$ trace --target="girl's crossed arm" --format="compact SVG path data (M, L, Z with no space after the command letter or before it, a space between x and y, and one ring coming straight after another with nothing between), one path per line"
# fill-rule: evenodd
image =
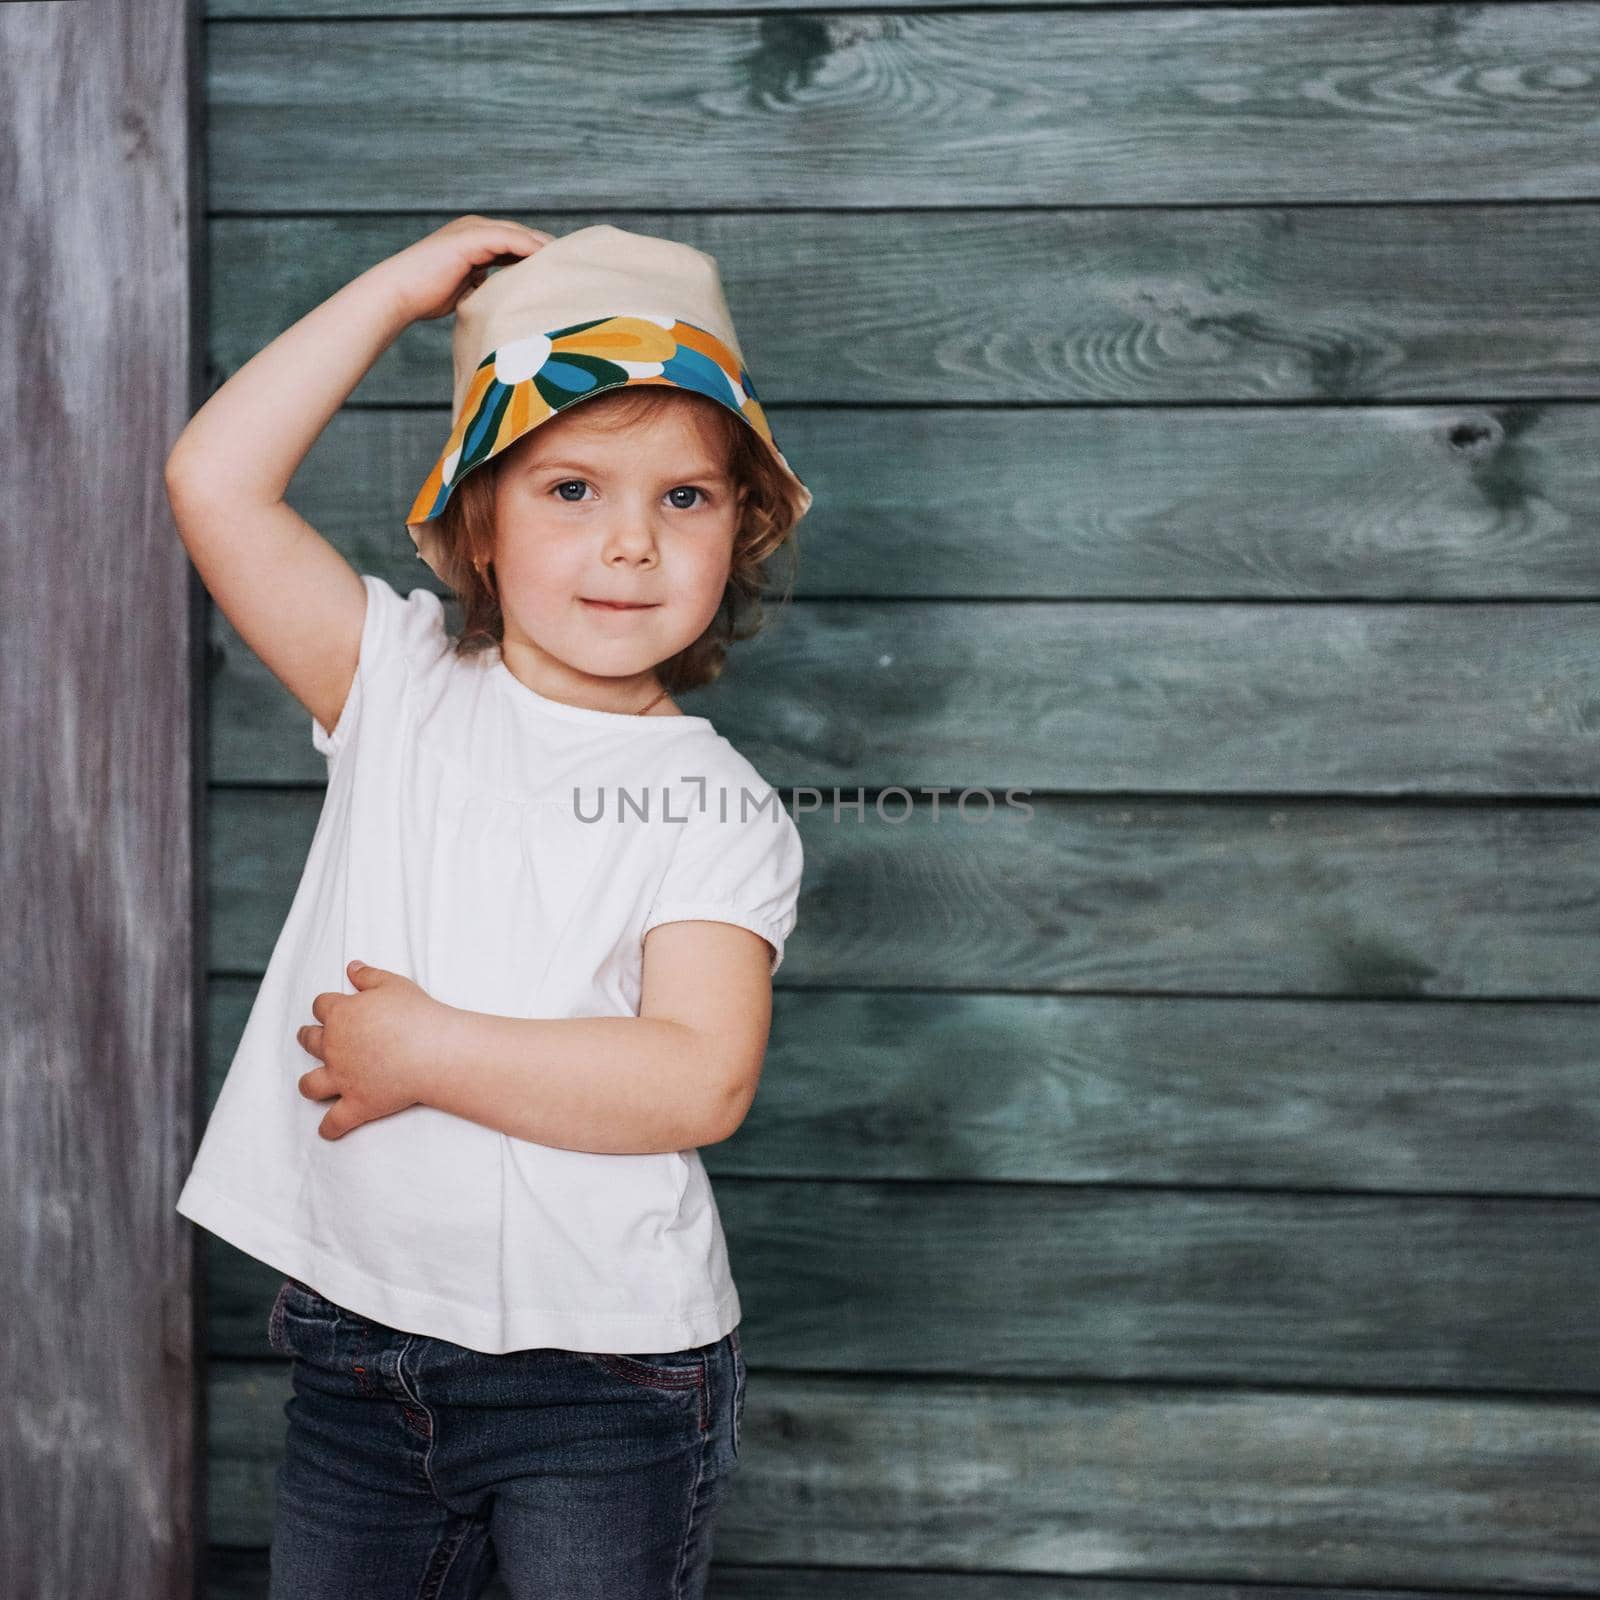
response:
M401 974L352 963L356 995L324 991L311 1004L319 1023L299 1029L300 1045L323 1062L299 1079L300 1094L315 1101L335 1099L318 1130L334 1140L361 1124L421 1103L546 1146L602 1153L656 1153L709 1145L730 1137L748 1114L761 1072L771 1021L771 945L746 928L711 920L662 923L645 936L640 1015L546 1019L500 1016L446 1005Z

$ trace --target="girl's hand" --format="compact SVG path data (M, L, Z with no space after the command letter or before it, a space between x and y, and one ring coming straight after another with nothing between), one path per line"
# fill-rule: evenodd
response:
M553 240L554 235L512 221L473 215L460 216L378 264L373 270L384 277L408 321L433 320L454 311L459 300L486 279L490 265L508 264L529 256Z
M401 974L352 961L347 969L358 993L324 992L315 996L311 1008L320 1026L303 1025L295 1034L302 1048L325 1063L306 1072L298 1081L299 1093L314 1101L337 1098L317 1130L326 1139L336 1139L355 1127L422 1102L421 1089L433 1061L444 1015L452 1009L433 999L421 987Z

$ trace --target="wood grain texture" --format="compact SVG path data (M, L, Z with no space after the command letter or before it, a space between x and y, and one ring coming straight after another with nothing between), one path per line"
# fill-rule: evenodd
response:
M1254 1582L1464 1586L1582 1591L1600 1587L1600 1553L1587 1512L1600 1492L1600 1406L1554 1400L1202 1390L1157 1386L772 1373L759 1370L759 1351L751 1355L740 1465L719 1518L715 1553L721 1563L802 1564L820 1569L885 1567ZM234 1546L265 1539L288 1382L286 1365L234 1361L212 1365L211 1455L218 1541Z
M6 224L0 256L0 496L5 523L0 540L0 816L4 830L0 1109L0 1274L5 1289L0 1379L0 1589L19 1600L185 1600L195 1592L195 1544L204 1540L201 1346L193 1229L173 1208L192 1146L199 1074L194 1037L204 938L195 923L198 686L194 674L201 620L162 489L161 464L188 411L191 378L186 7L158 0L140 7L25 3L0 7L0 193Z
M1252 7L708 17L521 18L515 21L217 22L207 31L211 205L226 210L303 210L310 192L319 208L361 211L446 207L462 211L531 206L636 207L644 195L692 196L695 206L884 208L1594 197L1600 172L1600 11L1575 4Z
M1504 1001L1458 1004L1397 1000L1002 994L790 987L778 984L766 1066L752 1111L735 1136L701 1151L708 1172L722 1178L1144 1186L1191 1190L1600 1199L1600 1013L1593 1005ZM246 1022L258 979L216 975L210 984L208 1101L213 1104ZM213 1329L236 1308L213 1301Z
M803 467L817 501L795 535L794 591L798 598L1189 601L1600 600L1600 405L1514 402L1460 406L1383 405L787 407L777 419L786 453ZM348 407L336 414L290 485L289 500L361 570L381 573L402 592L435 579L417 559L402 520L448 429L448 410L433 407ZM213 776L237 782L248 770L227 718L217 723ZM780 592L790 578L785 556L771 563L769 588Z
M763 0L735 12L673 0L477 7L466 17L414 0L211 0L211 370L222 378L342 283L453 215L476 209L561 233L600 220L680 239L717 255L760 397L818 505L801 531L797 602L698 704L789 797L867 790L865 818L801 812L808 873L759 1097L737 1136L704 1152L726 1223L752 1369L743 1462L718 1534L712 1600L1162 1600L1401 1600L1468 1592L1600 1594L1595 1138L1600 1129L1595 942L1600 566L1600 5L1028 6L887 13ZM310 842L326 773L303 713L212 611L209 1097L215 1097ZM376 363L298 473L289 498L363 570L430 586L400 522L447 429L449 325L412 327ZM264 1340L277 1273L211 1240L211 1463L217 1595L260 1594L288 1371ZM892 785L1028 787L1034 814L968 824L899 802Z
M746 1310L739 1335L749 1358L771 1368L843 1373L1333 1387L1379 1390L1499 1391L1600 1395L1600 1354L1592 1333L1600 1312L1600 1266L1593 1263L1600 1201L1362 1196L1075 1187L1053 1184L830 1181L814 1183L715 1174L718 1203ZM212 1347L221 1353L276 1361L264 1333L281 1275L218 1243L211 1269L220 1291Z
M756 214L597 211L592 195L574 215L546 192L525 209L515 193L492 193L480 208L560 235L601 220L679 240L716 255L750 372L786 451L785 408L801 404L898 405L1443 402L1479 404L1600 397L1600 203L1485 205L1212 206L1196 181L1182 206L1148 209L1083 200L1086 210L931 211L858 216L845 211ZM437 215L418 215L431 202L412 188L388 197L406 216L213 218L211 361L225 375L349 279L471 206L454 186ZM418 324L400 336L353 392L354 404L450 405L449 321ZM412 493L433 458L428 449L395 464ZM1517 490L1519 465L1502 453L1486 480ZM1529 30L1568 8L1559 3L1517 9ZM1159 13L1135 9L1118 26L1137 27ZM1162 152L1152 170L1170 171L1177 152ZM1473 429L1457 447L1493 444ZM1600 6L1585 13L1600 40ZM1585 148L1600 169L1600 140Z
M1586 1266L1598 1221L1594 1204L1496 1198L1566 1153L1568 1168L1549 1193L1594 1194L1592 1155L1600 1102L1592 1008L1172 1001L780 991L769 1057L753 1113L733 1139L705 1149L746 1302L746 1333L767 1367L935 1373L1591 1392L1600 1388L1591 1330L1600 1307L1600 1274ZM224 1355L271 1359L264 1326L279 1275L224 1244L213 1244L213 1348ZM241 1032L253 984L218 982L211 1028L213 1096ZM1391 1185L1416 1195L1348 1192Z
M815 0L629 0L608 4L601 0L540 0L536 14L542 18L580 18L618 15L643 16L691 13L702 16L772 16L781 22L790 13L815 13ZM436 21L459 12L443 0L318 0L314 16L319 20L346 18L359 21L405 18ZM209 0L204 11L208 22L268 19L303 20L307 15L305 0ZM1124 0L963 0L962 10L978 11L998 7L1013 10L1055 11L1065 6L1121 4ZM522 18L528 14L527 0L473 0L472 16ZM880 12L885 8L876 0L830 0L828 12ZM1191 0L1150 0L1158 4L1188 4ZM1271 5L1281 0L1245 0L1247 4ZM1499 5L1509 0L1488 0Z
M1102 1579L1018 1573L932 1572L831 1568L822 1577L830 1600L1245 1600L1236 1585L1121 1578ZM707 1600L815 1600L820 1576L814 1569L713 1560L706 1594ZM262 1550L220 1548L212 1552L210 1600L265 1600L268 1558ZM1474 1592L1393 1588L1284 1586L1253 1584L1247 1600L1469 1600ZM495 1574L481 1600L511 1600L503 1573Z
M900 822L880 821L869 798L862 818L797 813L808 862L797 927L784 962L789 984L1024 991L1386 998L1600 999L1593 909L1600 886L1600 812L1591 807L1459 806L1208 799L1094 801L1034 795L1032 816L999 807L987 823L916 804ZM320 791L214 790L209 863L214 972L262 972L284 918L320 811Z
M770 782L814 797L828 811L836 790L886 789L923 800L941 788L950 806L969 788L1002 807L1010 790L1121 794L1591 797L1600 778L1600 604L1533 603L1490 606L969 602L809 602L773 610L765 635L739 645L721 682L681 698L685 711L709 716ZM309 740L310 717L214 611L212 643L216 780L314 783L328 768Z

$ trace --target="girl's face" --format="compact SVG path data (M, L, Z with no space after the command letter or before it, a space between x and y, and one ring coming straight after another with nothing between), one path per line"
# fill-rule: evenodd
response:
M607 710L635 710L642 690L659 687L651 669L697 639L715 615L727 582L741 505L717 451L690 405L663 407L644 423L610 432L586 423L581 405L548 421L507 449L496 479L494 572L504 619L503 656L519 678L550 697ZM613 609L605 601L634 603L630 609Z

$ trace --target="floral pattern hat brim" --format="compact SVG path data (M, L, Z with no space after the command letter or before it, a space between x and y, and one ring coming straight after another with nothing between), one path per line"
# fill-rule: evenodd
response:
M713 257L684 244L601 225L562 236L516 264L492 274L457 305L454 339L455 393L451 433L409 508L406 524L421 558L443 579L434 522L466 474L560 412L613 388L664 384L709 397L740 416L760 438L794 486L798 521L813 500L778 446L741 355ZM597 310L598 302L635 308Z

